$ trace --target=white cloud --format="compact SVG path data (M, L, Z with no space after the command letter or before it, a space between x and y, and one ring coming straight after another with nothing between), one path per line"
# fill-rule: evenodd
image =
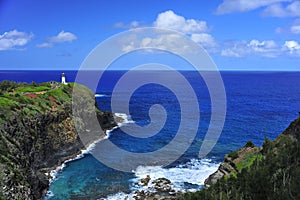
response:
M61 31L58 35L52 37L47 39L47 42L41 43L42 44L37 44L36 47L41 48L49 48L54 46L54 43L56 43L71 42L77 39L77 36L74 34L70 32Z
M158 28L174 30L182 33L186 35L206 49L207 51L216 53L217 42L212 35L208 34L209 29L206 21L204 21L193 19L186 19L186 18L175 13L171 10L167 11L166 11L159 14L158 15L156 19L153 23L154 26ZM173 42L177 42L179 41L175 41Z
M252 40L249 42L244 41L238 42L234 42L231 46L227 45L229 47L227 48L222 50L221 54L222 56L231 57L243 57L253 55L274 58L280 56L287 56L300 57L300 46L299 42L292 40L283 42L285 43L281 45L276 44L273 40L260 41L256 40Z
M300 34L300 25L295 25L291 26L290 31L292 32L290 33L296 34Z
M282 49L285 51L287 51L290 55L295 56L300 56L300 45L297 41L291 40L290 41L286 41L285 44L284 44Z
M295 20L291 26L289 28L289 32L293 34L300 34L300 19L296 19L298 20Z
M281 54L281 51L279 46L272 40L260 41L255 39L248 42L244 41L240 42L236 42L230 47L222 50L221 53L222 56L233 57L242 57L250 55L256 55L266 57L276 57Z
M184 42L181 35L180 39L178 34L170 34L170 31L162 31L165 29L177 31L182 33L206 49L207 51L215 53L216 52L217 42L212 35L208 34L209 29L206 22L194 19L187 19L182 16L178 15L170 10L161 13L157 16L156 20L153 22L153 26L159 28L155 34L151 37L146 37L142 38L133 36L130 36L130 38L123 39L123 51L128 52L136 48L143 48L154 47L164 49L168 49L177 52L186 53L191 51L189 47L185 46L185 40ZM130 23L133 25L138 26L138 23ZM122 27L125 25L120 23L118 26ZM151 51L150 49L146 51Z
M279 34L284 33L299 34L300 34L300 19L295 20L292 24L287 25L289 26L284 27L280 27L276 28L275 32Z
M258 8L267 6L271 5L275 3L284 2L289 2L292 0L224 0L218 7L216 11L216 14L225 14L237 12L243 12L258 9Z
M48 48L53 47L53 43L45 42L46 43L37 44L36 47L41 48Z
M127 29L127 28L131 29L132 28L136 28L140 26L141 25L140 22L137 21L133 21L128 24L125 24L121 22L119 22L113 25L115 26L112 27L117 28L123 28Z
M190 34L197 33L205 32L209 31L207 26L206 21L201 21L193 19L186 19L182 16L176 14L171 10L158 14L156 21L153 24L154 26L159 28L175 30L186 34Z
M30 33L20 32L16 30L11 30L13 31L6 32L1 35L0 36L0 50L3 50L16 49L16 47L20 47L25 45L32 39L33 35L34 34Z
M269 6L263 11L263 15L267 16L278 17L291 17L300 16L300 1L297 0L285 6L279 3L273 4Z
M191 35L191 39L195 42L199 44L205 48L208 49L216 48L218 45L216 41L210 34L204 33L200 33L198 34L193 34Z
M53 43L68 42L72 42L72 41L77 39L76 35L72 34L74 33L62 31L56 36L54 36L48 39L49 41L49 42Z
M138 49L141 48L148 52L153 52L152 48L154 47L157 49L165 50L169 50L176 53L189 53L193 53L193 51L191 51L191 48L186 46L186 42L183 40L183 36L182 36L178 34L173 34L161 32L157 33L151 37L137 38L133 37L135 36L130 36L132 37L130 40L122 39L123 46L122 51L127 52L128 52L134 49Z
M233 48L231 49L225 49L221 51L221 55L227 57L234 57L238 58L243 56L237 51L235 51L237 50Z

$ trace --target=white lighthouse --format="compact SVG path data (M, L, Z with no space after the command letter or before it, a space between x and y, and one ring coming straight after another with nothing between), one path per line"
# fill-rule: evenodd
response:
M66 85L67 84L66 81L65 74L63 73L62 72L61 83Z

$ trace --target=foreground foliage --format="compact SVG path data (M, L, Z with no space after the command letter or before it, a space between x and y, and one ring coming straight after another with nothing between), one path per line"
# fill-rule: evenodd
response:
M300 134L300 118L292 123L289 128L274 141L267 140L266 138L261 151L262 156L257 157L253 161L253 157L248 160L252 163L249 165L245 164L236 175L222 178L218 182L207 189L204 189L195 193L188 193L183 195L180 199L192 200L196 199L211 200L222 199L220 200L235 199L247 199L251 200L260 199L300 199L300 192L299 188L300 184L300 142L299 138ZM237 155L231 152L232 157Z

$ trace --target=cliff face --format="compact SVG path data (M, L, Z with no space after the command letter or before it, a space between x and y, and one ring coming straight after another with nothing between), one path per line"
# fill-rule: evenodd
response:
M205 200L224 199L281 199L300 199L300 192L299 188L300 184L300 117L292 122L289 126L276 140L272 141L266 138L262 148L255 147L249 141L246 146L234 152L227 154L224 161L216 172L210 176L205 182L206 188L195 193L188 193L183 195L180 199L201 199Z
M222 178L232 176L236 177L238 173L240 173L242 169L246 168L252 165L255 159L259 159L262 155L260 151L262 149L253 145L253 143L249 141L245 146L237 150L238 151L231 152L225 156L224 162L221 163L217 171L212 174L205 180L204 185L207 188L215 183Z
M49 178L45 174L49 169L61 164L65 160L77 154L84 146L79 136L77 130L84 134L86 139L85 144L89 143L104 136L104 133L99 130L99 125L91 124L94 120L89 120L96 112L97 119L103 130L110 129L117 125L111 112L100 112L95 106L93 93L87 88L81 85L77 85L71 84L65 85L45 83L38 85L31 85L8 83L4 87L2 82L1 88L0 103L1 104L0 113L0 199L40 199L44 196L49 184ZM80 109L81 116L74 117L72 114L72 92L74 87L80 88L80 101L76 102L75 108ZM77 125L75 129L75 122Z

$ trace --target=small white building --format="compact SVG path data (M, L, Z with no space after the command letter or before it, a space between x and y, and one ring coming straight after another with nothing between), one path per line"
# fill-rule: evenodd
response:
M65 74L63 73L62 72L61 83L67 85L66 80Z

